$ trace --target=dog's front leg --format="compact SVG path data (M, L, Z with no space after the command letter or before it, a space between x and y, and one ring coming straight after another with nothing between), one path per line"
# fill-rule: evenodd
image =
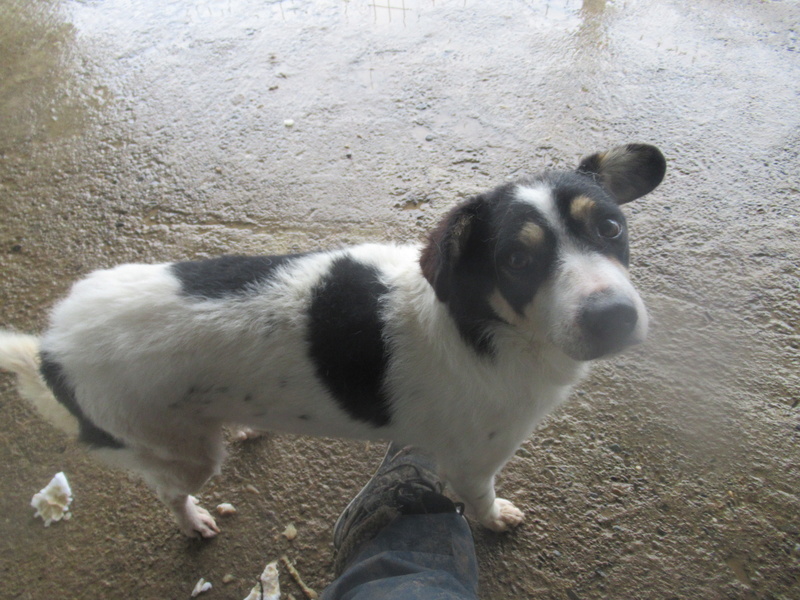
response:
M494 474L481 477L461 469L449 470L445 469L442 474L443 478L448 482L457 496L465 503L468 514L486 528L498 532L503 532L520 524L525 515L510 501L496 497L494 486Z

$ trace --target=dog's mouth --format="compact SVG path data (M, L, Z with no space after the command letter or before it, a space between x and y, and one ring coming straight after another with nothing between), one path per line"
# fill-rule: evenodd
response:
M570 346L561 348L572 359L578 361L593 361L612 357L623 353L627 350L643 342L645 338L639 337L632 337L625 340L619 341L612 343L607 341L590 343L580 343Z

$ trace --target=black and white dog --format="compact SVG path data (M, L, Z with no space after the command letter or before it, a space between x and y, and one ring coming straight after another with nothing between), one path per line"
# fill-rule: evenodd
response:
M224 456L222 430L224 423L313 435L392 440L418 447L435 456L443 478L481 524L499 532L519 523L524 515L511 502L495 497L493 478L545 415L558 405L587 371L588 361L616 353L644 339L649 322L644 305L628 278L628 231L620 205L650 192L662 181L666 166L662 153L653 146L632 144L586 157L575 171L551 172L506 184L454 207L422 245L371 244L289 256L230 256L209 260L152 265L128 264L89 274L54 308L49 328L41 338L0 331L0 366L18 373L21 392L55 423L80 432L78 437L104 458L139 472L172 510L183 533L211 538L219 531L212 517L191 496L217 471Z

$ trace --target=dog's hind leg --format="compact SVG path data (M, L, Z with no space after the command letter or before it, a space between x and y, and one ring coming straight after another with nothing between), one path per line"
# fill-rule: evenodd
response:
M220 531L210 513L198 505L193 495L198 492L210 477L217 473L224 457L221 429L210 437L207 432L203 437L204 452L196 453L189 453L185 456L179 456L178 450L186 451L186 448L127 448L120 450L101 451L102 458L114 465L125 467L139 474L156 492L160 500L171 510L180 529L186 536L208 538L214 537Z
M162 502L171 510L180 529L186 536L208 538L214 537L220 531L210 513L199 505L192 494L197 493L211 476L217 472L218 466L211 463L201 464L195 461L177 460L164 460L153 457L146 457L147 470L144 474L144 478L155 490Z

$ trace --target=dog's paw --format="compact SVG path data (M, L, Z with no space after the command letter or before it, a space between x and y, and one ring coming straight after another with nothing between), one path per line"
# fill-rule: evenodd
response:
M258 438L266 435L268 432L256 430L248 427L242 427L233 431L232 437L234 441L241 442Z
M193 525L194 535L198 535L203 538L212 538L221 532L214 519L206 509L198 507L197 510L197 514L198 518Z
M505 499L497 498L489 515L486 519L481 521L481 524L491 530L498 532L503 532L515 527L523 521L524 517L524 513L520 510L511 502Z
M185 506L185 512L181 516L179 525L183 533L189 537L211 538L216 536L220 531L214 519L207 510L199 506L196 498L189 496Z

